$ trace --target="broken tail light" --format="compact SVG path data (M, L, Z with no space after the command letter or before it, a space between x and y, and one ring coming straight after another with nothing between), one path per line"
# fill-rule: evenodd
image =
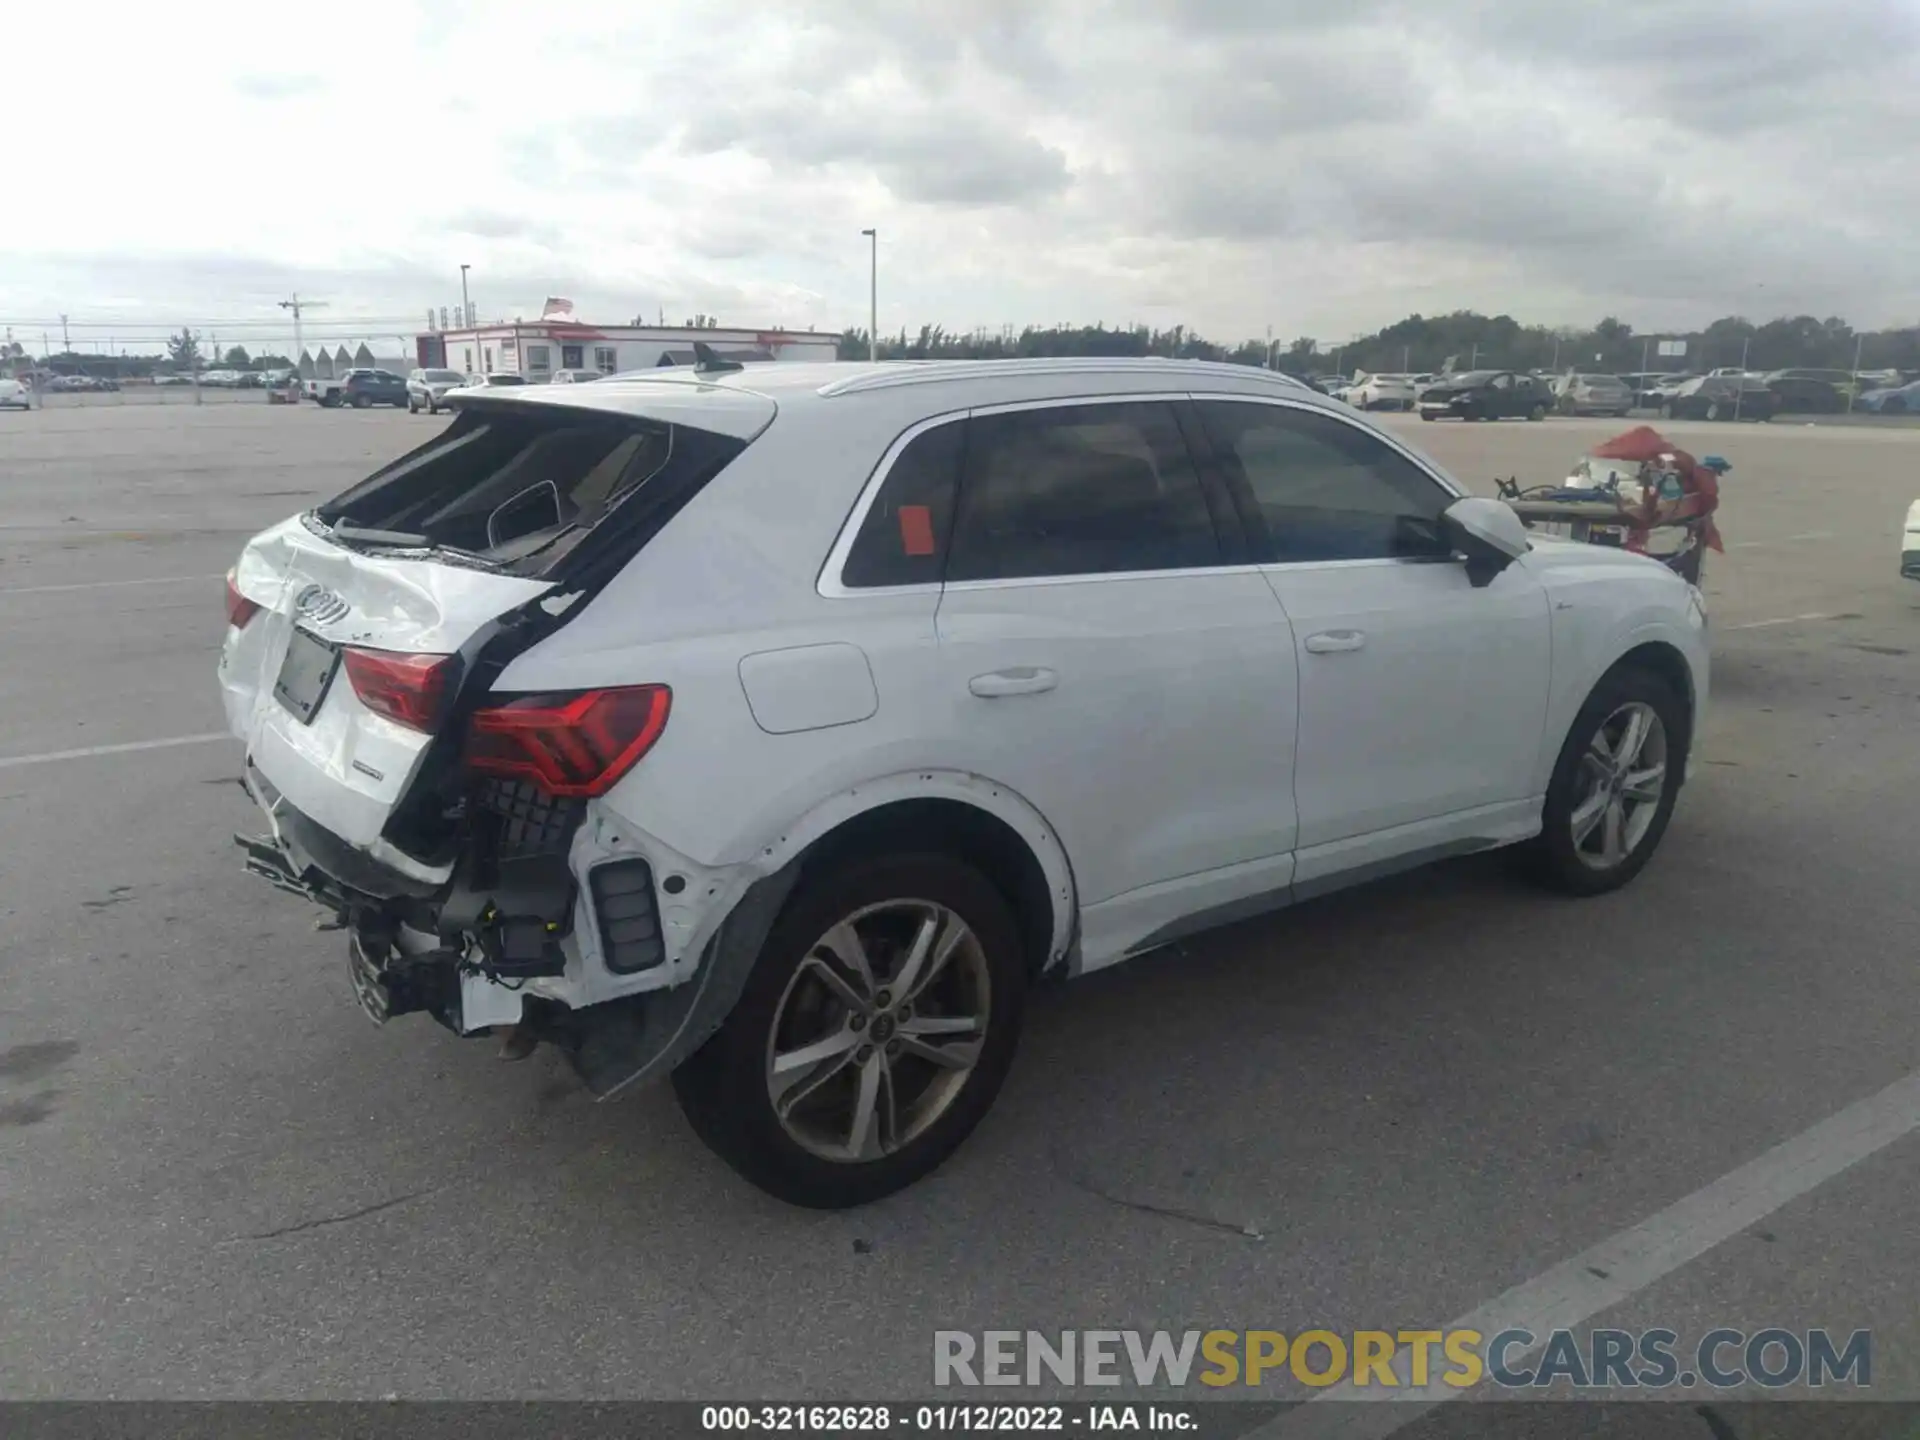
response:
M480 774L527 781L555 797L595 797L605 794L657 741L667 724L672 694L664 684L596 689L575 696L524 696L472 715L465 750L466 767Z
M254 616L263 608L259 603L247 598L237 588L234 571L230 570L226 577L226 615L229 626L236 629L244 629Z
M343 665L356 696L367 709L407 728L430 733L440 718L452 685L453 656L394 652L346 646L343 652Z

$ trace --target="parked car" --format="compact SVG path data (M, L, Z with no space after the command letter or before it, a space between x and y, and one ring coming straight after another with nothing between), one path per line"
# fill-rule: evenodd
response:
M528 382L524 376L513 372L488 372L466 376L465 388L478 389L525 386Z
M156 387L183 386L194 384L193 375L174 372L155 373L151 381Z
M1662 411L1668 419L1689 418L1715 421L1740 419L1758 421L1771 420L1777 397L1764 381L1754 376L1725 376L1710 374L1687 381L1672 390L1663 400Z
M1600 374L1573 374L1559 377L1552 383L1556 406L1561 413L1574 415L1623 417L1629 414L1635 403L1634 391L1620 377Z
M374 405L409 406L409 394L406 382L401 376L387 370L359 368L347 371L340 383L336 403L358 408L367 408Z
M559 384L590 383L604 379L603 372L585 369L564 369L553 372L550 383Z
M675 368L645 380L467 393L450 428L339 496L254 538L230 575L219 689L267 835L243 842L250 869L341 919L353 991L376 1020L420 1010L461 1035L498 1030L511 1056L551 1042L601 1095L668 1073L695 1131L753 1184L801 1205L840 1207L886 1196L937 1166L982 1119L1012 1062L1028 986L1041 975L1086 973L1233 919L1448 853L1516 844L1532 874L1575 895L1616 890L1646 866L1668 825L1709 685L1700 593L1644 556L1529 538L1510 507L1475 496L1368 418L1266 370L1185 360L1054 360Z
M1920 580L1920 500L1916 500L1910 507L1905 519L1902 538L1900 574L1905 578Z
M0 377L0 408L16 408L24 410L31 409L33 404L32 391L25 383L10 377Z
M1404 411L1413 409L1416 402L1416 388L1412 376L1401 374L1373 374L1362 377L1349 388L1345 397L1346 402L1363 410L1381 410Z
M1855 408L1866 412L1893 414L1920 413L1920 380L1900 385L1866 390L1855 400Z
M1847 396L1826 380L1781 372L1768 377L1766 384L1773 396L1773 414L1812 413L1828 414L1842 412L1847 407Z
M461 372L440 368L414 369L407 378L406 387L408 396L407 407L410 413L438 413L446 393L466 383L467 377Z
M1449 416L1465 420L1486 420L1521 417L1535 421L1544 419L1553 407L1554 399L1550 386L1543 379L1510 371L1480 370L1438 377L1433 385L1419 393L1418 407L1422 420L1428 421Z

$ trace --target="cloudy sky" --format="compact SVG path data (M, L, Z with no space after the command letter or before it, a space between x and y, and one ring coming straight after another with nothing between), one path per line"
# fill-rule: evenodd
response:
M868 226L878 226L882 328L1099 321L1190 324L1215 340L1308 334L1333 343L1408 314L1471 307L1556 324L1616 314L1645 331L1729 314L1839 313L1863 325L1920 320L1920 0L1140 0L545 0L251 0L8 6L3 74L12 136L0 176L0 319L33 348L64 312L76 343L153 335L183 320L251 344L285 329L273 302L296 292L329 302L309 323L355 334L411 333L430 306L457 304L462 261L483 318L536 314L545 295L570 296L587 320L712 313L731 325L839 328L865 320Z

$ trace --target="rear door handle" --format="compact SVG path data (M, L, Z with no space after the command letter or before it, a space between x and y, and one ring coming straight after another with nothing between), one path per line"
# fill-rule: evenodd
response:
M972 677L968 686L970 693L980 698L998 698L1042 693L1054 689L1059 681L1055 670L1043 667L1011 667L1005 669Z
M1324 654L1358 651L1364 647L1366 637L1363 631L1347 629L1322 632L1308 636L1303 644L1309 653Z

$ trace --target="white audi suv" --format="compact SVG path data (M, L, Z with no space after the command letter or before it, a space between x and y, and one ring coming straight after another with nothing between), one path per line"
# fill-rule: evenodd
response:
M557 1045L596 1095L668 1074L696 1132L751 1182L803 1206L846 1206L890 1193L936 1167L984 1116L1012 1062L1027 988L1043 977L1080 975L1220 924L1439 857L1512 845L1534 876L1576 895L1612 890L1645 866L1666 830L1707 693L1706 617L1698 591L1644 556L1542 539L1355 410L1262 369L1152 359L742 366L705 353L699 366L575 386L463 391L453 424L341 495L254 538L232 571L219 684L265 833L241 838L250 870L323 906L346 930L351 991L376 1020L417 1010L462 1036L492 1034L508 1056Z

